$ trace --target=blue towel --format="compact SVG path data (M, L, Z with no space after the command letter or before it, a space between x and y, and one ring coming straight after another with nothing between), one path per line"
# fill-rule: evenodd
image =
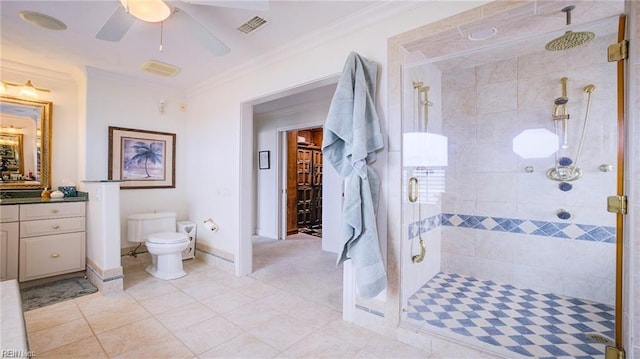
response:
M354 260L356 287L360 296L366 299L373 298L386 288L386 275L377 233L376 216L379 194L379 178L369 164L375 161L375 152L383 147L383 140L375 107L374 97L376 92L377 64L352 51L347 60L333 97L325 124L322 148L324 160L328 161L346 181L343 209L344 236L342 249L338 255L338 265L349 259Z

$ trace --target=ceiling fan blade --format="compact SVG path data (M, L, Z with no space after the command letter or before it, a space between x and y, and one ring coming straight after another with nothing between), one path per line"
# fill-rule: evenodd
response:
M180 0L181 2L190 4L212 6L225 7L230 8L250 10L265 11L269 10L269 0L244 0L240 1L236 0L234 1L226 0L228 1L220 0Z
M134 17L127 13L123 7L119 5L115 10L111 16L97 33L96 38L98 39L115 42L119 42L135 21Z
M227 54L230 50L230 49L199 21L194 16L197 10L191 8L191 6L187 4L182 4L174 9L188 20L185 22L188 29L188 33L196 37L201 44L215 55L220 56Z

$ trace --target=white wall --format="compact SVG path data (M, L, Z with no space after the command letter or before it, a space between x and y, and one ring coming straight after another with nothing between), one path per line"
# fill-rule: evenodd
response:
M188 187L189 211L195 218L212 216L219 223L220 231L213 233L201 233L200 240L214 247L233 253L240 235L238 199L241 191L239 174L241 104L246 102L318 80L340 72L349 53L353 51L379 64L377 105L383 132L387 132L386 103L386 80L387 38L391 36L479 5L479 3L472 2L448 2L446 7L436 3L384 3L380 12L358 19L349 19L326 32L314 34L287 48L277 50L266 61L262 59L252 67L245 67L230 73L224 78L213 79L199 88L194 88L189 97L190 104L188 136L193 140L188 152L206 154L214 165L193 176L193 158L188 159L189 176L191 180ZM386 246L387 189L386 156L383 150L374 167L382 179L381 200L378 215L382 247ZM251 214L243 212L242 217L250 220Z
M109 126L130 128L172 133L176 133L176 188L168 189L128 189L120 191L121 215L121 247L130 247L136 244L126 242L126 218L129 214L158 211L176 211L178 220L189 220L186 198L186 188L188 181L186 170L187 158L194 157L198 159L197 166L201 168L206 165L205 159L197 153L189 155L187 151L188 145L186 113L179 110L180 104L187 103L184 94L171 88L147 82L121 77L115 74L91 68L86 68L86 79L87 95L85 119L84 150L86 157L85 167L80 179L95 180L103 180L108 178L108 168ZM159 110L160 99L165 99L165 113L161 114Z

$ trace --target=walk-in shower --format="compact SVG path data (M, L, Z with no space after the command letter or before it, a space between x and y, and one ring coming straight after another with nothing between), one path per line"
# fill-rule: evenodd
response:
M439 191L424 187L428 201L409 201L409 180L416 169L403 163L403 230L401 290L402 326L415 332L456 341L506 357L569 358L601 358L605 344L611 345L614 334L615 253L616 217L606 211L607 196L615 192L616 176L609 164L617 162L616 87L616 65L607 61L607 47L616 41L617 18L604 19L552 32L541 30L536 18L518 21L502 17L511 27L512 34L495 22L457 27L458 32L492 26L500 30L490 46L467 51L455 37L456 33L436 35L430 44L448 43L460 50L449 55L430 56L433 47L416 45L424 59L403 68L403 133L412 133L415 116L414 82L429 85L429 131L447 138L448 160L446 166L426 169L441 171ZM421 262L413 262L421 238L427 250ZM527 29L517 41L512 35L519 26ZM566 29L586 40L572 40ZM514 140L529 151L516 150ZM543 140L556 148L543 148ZM568 17L572 9L562 10ZM403 146L403 157L409 147Z

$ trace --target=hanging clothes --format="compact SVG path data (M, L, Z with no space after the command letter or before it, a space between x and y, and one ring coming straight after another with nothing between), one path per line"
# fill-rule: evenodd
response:
M343 208L343 220L344 230L342 247L338 254L338 265L349 259L353 260L355 271L356 289L362 298L369 299L376 296L386 288L386 274L377 233L376 214L378 205L380 181L374 170L369 165L376 160L376 151L382 149L384 145L374 101L377 81L377 64L353 52L348 57L333 97L324 127L322 150L324 157L346 181Z

